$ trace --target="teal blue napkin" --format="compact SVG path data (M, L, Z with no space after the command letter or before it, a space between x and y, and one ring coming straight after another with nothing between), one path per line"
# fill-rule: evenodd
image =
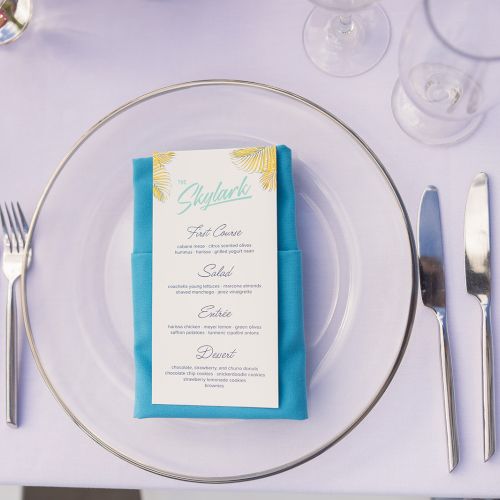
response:
M134 417L139 418L220 418L255 419L307 419L307 412L303 318L301 253L297 245L295 214L295 197L293 184L290 148L277 145L277 207L278 229L278 301L279 357L279 408L236 407L152 404L152 263L152 157L135 159L133 163L134 205L134 247L132 257L132 277L135 341L134 345L136 382Z

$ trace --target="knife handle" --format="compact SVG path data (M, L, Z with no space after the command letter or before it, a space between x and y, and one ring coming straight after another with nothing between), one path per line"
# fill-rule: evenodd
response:
M453 471L459 461L459 447L457 434L456 413L452 366L447 325L447 320L445 311L438 311L437 315L440 327L439 337L440 341L441 366L445 416L448 453L448 462L449 472Z
M483 312L482 331L482 391L483 413L483 439L484 463L495 453L495 423L494 400L493 377L493 352L491 326L490 306L489 302L485 302L480 304Z

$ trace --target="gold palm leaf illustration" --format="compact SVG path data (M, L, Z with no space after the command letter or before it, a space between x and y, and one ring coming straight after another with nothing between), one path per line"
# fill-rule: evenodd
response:
M233 163L239 168L248 173L261 173L260 182L263 189L270 191L276 189L276 175L277 171L276 150L275 146L269 146L265 147L252 147L233 150L231 156Z
M276 169L272 170L270 170L263 172L260 178L260 182L264 190L273 191L275 191L277 187L277 182Z
M169 152L163 153L153 152L153 194L156 199L162 202L167 201L170 193L170 173L166 170L165 165L169 163L174 158L175 154L174 152Z
M154 152L153 155L153 166L157 165L163 167L167 164L174 158L175 154L175 152L163 152L165 153L158 152Z
M156 199L162 202L166 201L168 199L170 192L170 174L165 169L165 168L154 164L153 169L153 194Z

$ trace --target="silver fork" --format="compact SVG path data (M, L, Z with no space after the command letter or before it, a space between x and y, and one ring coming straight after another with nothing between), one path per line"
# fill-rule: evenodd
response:
M4 234L3 241L3 271L8 281L6 320L6 423L13 427L17 427L18 368L17 347L18 340L17 325L17 312L14 287L17 280L21 275L27 234L29 229L28 224L19 204L10 203L10 207L5 203L5 214L0 205L0 217L2 229ZM29 249L27 264L31 263L31 249Z

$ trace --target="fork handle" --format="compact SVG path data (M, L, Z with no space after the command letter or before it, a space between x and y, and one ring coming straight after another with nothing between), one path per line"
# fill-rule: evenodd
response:
M9 426L13 427L17 427L17 370L18 366L17 351L17 312L14 291L14 282L9 282L7 293L6 328L6 421Z

